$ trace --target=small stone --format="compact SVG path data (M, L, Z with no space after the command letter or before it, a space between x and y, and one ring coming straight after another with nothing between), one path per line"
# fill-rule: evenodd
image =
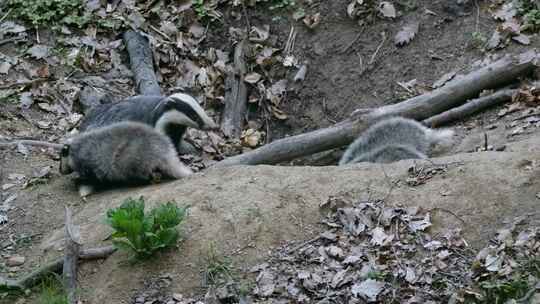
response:
M138 297L135 299L135 303L144 303L145 299L144 297Z
M178 293L174 293L172 296L175 301L182 301L183 299L183 295Z
M173 300L170 300L165 303L167 304L176 304L177 302Z
M11 267L23 265L25 261L25 257L21 256L13 256L9 258L8 258L6 262L6 266Z

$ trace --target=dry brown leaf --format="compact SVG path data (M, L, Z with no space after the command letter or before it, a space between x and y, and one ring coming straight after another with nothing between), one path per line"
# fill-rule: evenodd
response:
M504 21L510 20L516 16L517 15L517 11L514 6L514 3L511 1L501 6L501 8L493 13L493 17L497 20Z
M512 35L519 35L520 33L520 25L518 20L514 18L511 19L506 21L502 24L500 26L501 32L506 33Z
M245 74L244 81L251 84L255 84L259 81L261 80L262 76L259 74L255 72L253 72L246 75Z
M286 120L288 118L287 114L286 114L280 109L275 106L271 106L273 116L280 120Z
M528 45L530 44L530 40L528 36L523 34L520 34L517 36L512 37L512 41L513 40L523 45Z
M258 43L266 41L269 37L270 26L268 25L264 25L261 29L261 27L252 26L250 31L249 40L254 42L258 42Z
M351 289L352 294L356 297L361 297L369 301L373 301L373 302L377 300L377 296L381 293L384 287L384 283L372 279L368 279L362 282L354 284Z
M397 14L396 15L396 10L393 4L387 1L383 1L379 4L379 8L378 6L379 11L384 17L391 18L396 18Z
M403 27L396 35L394 39L396 45L399 46L403 46L409 43L413 40L417 33L419 29L419 24L418 22L414 22Z
M319 13L317 13L313 15L307 15L303 20L304 23L308 28L313 29L319 25L321 20L321 14Z

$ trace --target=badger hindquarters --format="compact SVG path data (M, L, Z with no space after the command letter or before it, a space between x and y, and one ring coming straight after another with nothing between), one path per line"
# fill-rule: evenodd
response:
M414 120L399 117L395 117L382 120L376 123L359 136L346 150L341 159L338 165L343 165L351 163L366 162L387 163L407 159L413 159L426 158L435 151L435 147L443 150L451 145L454 132L448 129L431 129Z

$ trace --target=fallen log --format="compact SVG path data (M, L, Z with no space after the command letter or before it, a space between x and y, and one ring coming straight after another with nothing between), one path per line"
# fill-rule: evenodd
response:
M67 207L65 207L65 228L66 234L63 267L63 279L64 287L67 293L68 301L71 304L76 304L77 300L75 292L77 287L77 265L81 243L79 228L73 224L71 210Z
M155 74L153 66L152 53L147 39L139 33L133 30L129 30L124 33L123 39L124 39L130 60L131 68L134 74L137 91L142 95L161 95L161 90Z
M482 90L497 88L516 81L518 77L526 76L534 70L539 56L534 50L517 56L508 56L470 73L463 77L450 82L438 89L396 104L381 107L355 117L354 116L334 126L278 140L246 153L231 157L217 163L215 166L241 165L274 164L291 160L295 158L343 146L350 143L364 130L375 121L388 116L401 116L419 120L423 120L462 104L467 100L476 97Z
M18 279L5 279L0 276L0 290L4 289L15 290L22 290L30 288L34 286L42 280L43 278L52 273L59 273L63 271L64 258L59 258L42 266L28 274ZM117 250L112 246L103 247L83 250L80 251L79 256L79 260L86 260L105 259Z
M517 89L505 89L495 93L472 100L460 106L431 117L422 121L427 126L434 128L462 118L471 115L484 109L498 105L512 100L512 96L517 92Z
M225 96L225 106L222 116L221 129L226 137L233 138L239 138L241 134L242 128L244 122L247 109L247 86L244 80L245 75L247 71L245 60L246 43L248 42L244 39L236 45L234 53L234 68L228 73L225 84L226 89Z

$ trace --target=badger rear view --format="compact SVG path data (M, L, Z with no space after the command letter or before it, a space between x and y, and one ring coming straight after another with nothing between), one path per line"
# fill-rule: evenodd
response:
M67 140L61 151L60 170L61 174L69 174L75 172L79 175L80 183L79 192L82 197L91 194L96 186L133 185L147 184L160 181L162 179L178 179L189 175L193 172L179 160L174 147L169 138L159 133L149 126L141 123L124 121L88 131L80 134Z
M338 164L343 165L351 163L367 162L380 163L388 163L406 159L423 159L431 156L434 151L447 149L451 145L454 132L449 129L431 129L414 120L399 117L395 117L382 120L376 123L359 136L354 142L349 145Z

